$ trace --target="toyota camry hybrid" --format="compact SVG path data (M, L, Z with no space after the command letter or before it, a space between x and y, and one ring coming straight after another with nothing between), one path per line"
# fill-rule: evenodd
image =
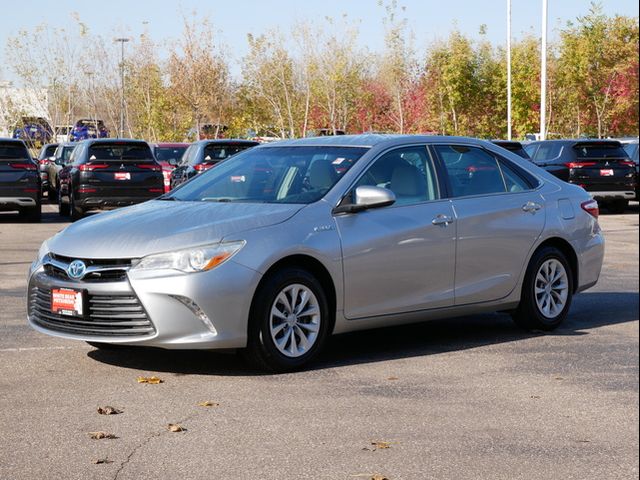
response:
M527 329L552 330L568 315L573 295L594 285L600 276L605 242L597 220L599 206L584 189L560 180L513 153L485 141L453 137L362 135L299 139L268 144L246 150L157 199L80 220L43 243L29 273L28 320L34 329L52 335L85 341L101 349L118 345L162 347L168 349L237 349L256 366L276 372L300 368L316 356L331 334L492 311L508 311L517 323Z

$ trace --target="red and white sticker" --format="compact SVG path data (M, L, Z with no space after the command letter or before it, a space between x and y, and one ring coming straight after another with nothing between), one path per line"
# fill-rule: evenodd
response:
M131 175L130 172L115 172L114 175L115 180L129 180L131 179Z
M82 292L70 289L60 288L60 289L51 289L51 309L52 313L57 314L75 316L81 316L83 313L83 303Z
M612 169L601 169L600 171L600 175L603 176L614 176L614 170Z

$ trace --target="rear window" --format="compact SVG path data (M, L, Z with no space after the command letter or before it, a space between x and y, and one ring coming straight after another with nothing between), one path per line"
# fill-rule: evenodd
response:
M584 144L576 144L573 148L577 158L626 158L627 154L626 153L620 144L610 143L611 144L597 143L586 143Z
M182 157L184 153L188 146L182 146L180 147L155 147L155 156L158 161L162 161L167 162L174 160L179 161Z
M149 146L145 143L136 142L138 143L107 143L101 144L99 143L93 144L89 147L88 156L89 162L94 160L119 162L128 161L138 161L145 160L149 161L154 159Z
M0 142L0 160L29 160L30 158L29 154L26 148L22 143L18 142Z

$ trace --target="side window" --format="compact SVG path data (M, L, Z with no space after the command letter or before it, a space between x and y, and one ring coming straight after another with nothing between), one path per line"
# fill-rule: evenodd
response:
M562 144L553 142L546 142L539 144L539 147L532 158L535 163L544 163L542 162L553 160L560 157L562 149Z
M466 146L434 145L435 149L442 161L448 173L452 191L452 196L456 197L497 193L502 193L506 191L505 183L496 158L479 148Z
M535 157L535 154L538 147L538 144L527 144L529 145L524 145L523 147L528 156L532 159Z
M378 186L390 189L396 196L396 205L410 205L439 198L437 184L433 166L425 146L416 146L396 149L383 155L374 162L359 180L355 187L365 185Z
M512 193L526 191L531 189L532 185L528 181L518 174L518 172L510 165L505 161L500 161L499 163L502 171L507 192L511 192Z

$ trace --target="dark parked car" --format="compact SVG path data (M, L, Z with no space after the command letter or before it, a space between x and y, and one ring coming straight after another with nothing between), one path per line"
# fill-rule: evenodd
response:
M48 180L47 189L50 201L57 201L59 186L59 173L62 169L62 168L70 163L71 154L78 143L67 142L59 145L52 156L52 161L47 164L47 174Z
M40 151L37 158L38 168L40 174L41 180L41 184L42 192L47 191L49 186L48 169L49 165L52 161L56 150L58 146L58 143L51 143L43 145Z
M492 140L492 144L493 143L514 153L523 158L530 160L530 157L525 150L521 142L516 141L500 140Z
M171 181L171 173L180 163L183 155L189 145L188 143L159 143L151 145L152 151L156 160L161 165L164 179L164 183L165 193L171 189L170 179Z
M71 154L70 163L59 172L59 206L61 215L71 215L72 221L82 217L86 211L94 209L110 209L140 203L154 198L164 193L162 168L155 160L148 143L138 140L111 139L113 140L88 140L78 144Z
M625 139L621 140L621 142L630 159L634 162L637 176L640 182L639 151L638 137L634 139ZM640 188L636 185L636 193L635 200L640 200Z
M629 201L635 198L637 186L637 178L635 165L629 158L619 141L613 140L554 140L533 142L525 146L525 150L536 164L563 180L580 186L589 192L595 199L615 213L622 213L627 206Z
M202 140L191 144L185 152L179 166L172 171L170 184L171 189L175 188L199 173L203 172L214 166L223 160L239 152L260 144L255 141L231 139L229 140Z
M69 141L77 141L95 138L109 138L109 131L105 126L103 121L98 119L79 119L75 124L69 134Z
M51 126L45 118L41 117L22 117L20 121L13 130L13 138L23 140L28 145L36 147L49 143L53 140L53 131Z
M41 218L41 181L37 164L31 157L25 143L21 140L0 138L0 211L17 211L29 221L39 222Z

